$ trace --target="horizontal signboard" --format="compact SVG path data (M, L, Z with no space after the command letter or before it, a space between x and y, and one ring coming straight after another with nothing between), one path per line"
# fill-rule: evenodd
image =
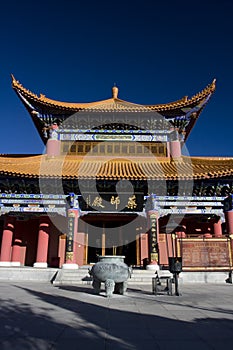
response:
M79 200L80 211L99 211L118 212L122 211L133 212L143 211L143 203L144 199L143 194L136 193L132 194L128 193L103 193L105 194L97 193L83 193Z

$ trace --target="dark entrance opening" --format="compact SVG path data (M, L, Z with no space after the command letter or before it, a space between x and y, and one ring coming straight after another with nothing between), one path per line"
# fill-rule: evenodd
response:
M85 220L85 230L88 237L87 260L87 264L98 262L98 255L125 255L125 262L129 265L136 265L136 259L137 251L136 238L138 231L139 220L137 218L137 214L129 215L122 214L120 215L88 215L82 220Z

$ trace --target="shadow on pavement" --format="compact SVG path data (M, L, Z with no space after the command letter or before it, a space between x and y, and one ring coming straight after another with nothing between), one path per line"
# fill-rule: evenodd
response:
M30 350L85 349L92 348L96 350L101 349L137 350L142 349L183 349L189 347L189 349L220 349L223 343L225 348L232 339L233 329L233 320L222 317L195 317L190 321L182 321L177 319L175 310L170 311L166 316L151 314L152 303L158 303L158 310L168 308L170 304L176 305L177 298L166 297L162 300L156 299L152 296L137 305L137 311L135 311L136 296L143 298L143 291L130 288L128 296L120 296L104 299L94 294L91 288L79 286L73 286L53 287L45 291L37 290L37 284L34 288L15 285L16 293L15 299L4 300L1 304L1 316L0 331L1 341L0 346L1 350L18 349ZM195 305L187 304L184 312L191 313L196 311ZM18 297L17 290L23 293L23 301ZM217 310L224 315L227 310ZM149 292L144 292L145 296L149 296ZM215 311L207 308L210 313Z

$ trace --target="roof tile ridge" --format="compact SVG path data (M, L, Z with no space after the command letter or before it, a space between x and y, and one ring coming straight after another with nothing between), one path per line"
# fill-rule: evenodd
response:
M169 157L164 157L148 156L144 157L142 156L138 157L136 155L135 158L136 158L138 162L143 162L144 164L144 162L148 163L152 162L163 163L169 163L171 162L171 158Z
M185 96L180 99L170 102L161 104L147 105L143 105L151 108L155 108L157 109L165 107L183 107L188 105L205 97L211 93L212 93L215 91L216 87L216 79L215 79L203 89L199 92L193 95L189 98L187 97L189 96Z
M196 160L209 161L207 160L223 161L233 161L233 157L229 157L217 156L192 156L191 159Z
M183 97L177 100L169 102L164 103L154 104L143 105L143 106L151 108L159 108L168 106L169 107L171 106L184 104L184 106L186 102L189 102L188 97L186 96Z
M17 80L15 78L13 74L11 74L12 82L12 87L17 90L17 89L24 92L25 93L30 96L34 98L39 99L39 96L28 89L27 89Z
M29 156L27 155L23 156L25 155L15 156L14 154L10 155L12 154L9 154L5 155L0 155L0 159L3 160L9 159L8 160L13 162L17 162L24 160L31 162L36 161L39 159L41 159L43 155L39 154L37 154L33 155L33 154Z
M192 96L187 100L190 102L198 100L207 96L210 94L212 94L216 89L216 79L212 79L214 80L199 92Z
M39 95L41 96L36 98L41 102L47 103L55 105L67 107L72 108L91 108L104 103L108 102L113 99L109 99L100 101L88 102L72 102L60 101L49 98L42 94Z
M19 90L23 92L29 96L41 102L57 105L63 106L74 107L78 107L93 106L97 104L102 104L100 103L112 101L115 99L111 98L107 99L98 101L88 102L73 102L59 101L48 97L41 93L38 95L27 89L17 80L15 78L13 74L11 74L12 80L12 87Z
M142 107L146 108L147 106L147 105L135 103L130 101L122 100L124 99L114 98L115 102L118 103L126 103L124 104L135 106Z

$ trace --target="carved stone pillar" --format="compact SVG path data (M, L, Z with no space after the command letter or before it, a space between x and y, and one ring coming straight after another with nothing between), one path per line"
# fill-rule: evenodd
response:
M62 268L67 269L77 269L78 267L76 256L77 256L77 240L76 238L78 230L78 223L79 213L78 209L68 209L68 224L66 240L66 249L65 264L62 265Z
M158 214L159 216L158 211L154 210L150 210L149 212L148 210L149 229L150 234L149 237L149 260L150 264L148 265L156 265L155 268L156 270L158 263L159 259L158 242Z

